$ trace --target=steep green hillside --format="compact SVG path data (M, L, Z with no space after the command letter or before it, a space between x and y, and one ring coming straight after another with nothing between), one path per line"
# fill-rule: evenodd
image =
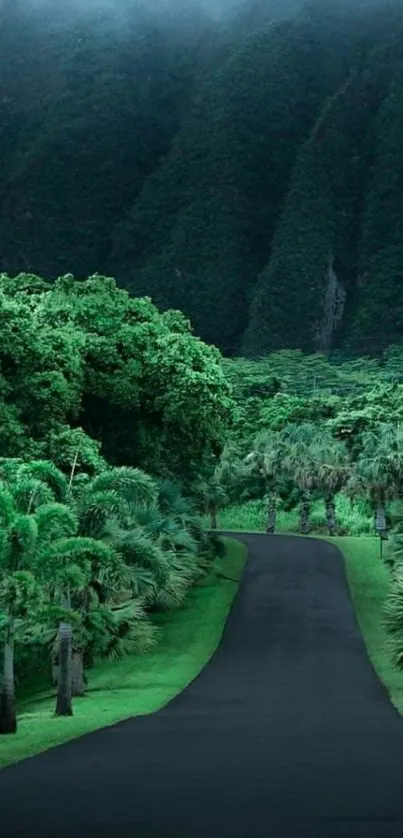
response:
M401 136L403 84L403 13L400 2L307 0L227 0L227 16L215 21L207 16L212 3L171 5L163 0L147 3L125 0L113 14L95 13L96 1L78 16L76 7L64 0L59 9L44 1L36 14L29 0L3 1L0 33L0 270L14 275L22 270L52 279L69 271L80 277L97 272L112 276L135 295L149 294L159 307L183 309L198 336L219 346L228 355L258 356L279 348L370 353L401 339L403 312L401 284L403 234L400 220L403 194Z
M270 259L259 280L250 311L250 317L243 344L245 354L256 355L288 346L309 350L329 351L343 329L346 343L350 344L350 331L362 337L368 314L365 309L372 306L373 318L364 337L371 340L376 320L382 313L371 299L381 295L385 305L396 277L396 267L386 292L380 275L374 277L369 293L371 301L361 305L364 272L372 273L371 256L376 245L375 230L370 229L371 222L387 228L392 239L396 238L396 222L390 206L374 207L371 168L375 160L376 171L379 166L377 149L374 145L374 125L389 102L388 92L390 81L403 63L403 29L380 48L376 48L358 67L353 69L339 90L326 104L308 140L301 150L293 173L284 208L274 237ZM395 190L392 201L401 202L402 184L397 184L398 174L389 152L388 165L392 167ZM378 189L388 190L383 171L378 180ZM394 131L398 137L399 120L392 117ZM351 308L357 312L358 326L350 314ZM395 341L399 336L389 326L389 334ZM394 100L403 89L396 84ZM395 139L395 155L401 151ZM369 345L363 340L360 349Z
M331 48L334 53L329 63L329 31L325 23L312 31L309 24L288 22L276 28L270 26L248 38L228 60L204 93L198 108L175 142L171 152L148 182L126 221L118 230L112 264L118 267L118 276L127 278L132 293L150 293L161 306L171 304L187 311L197 332L229 353L237 349L240 334L246 325L247 308L255 277L268 258L271 239L296 153L319 109L322 100L343 77L345 70L345 45L336 39Z
M377 350L401 338L403 331L403 180L403 60L399 72L394 76L387 95L380 108L375 121L373 131L374 161L367 184L360 245L360 274L355 297L354 316L348 334L348 343L357 351Z

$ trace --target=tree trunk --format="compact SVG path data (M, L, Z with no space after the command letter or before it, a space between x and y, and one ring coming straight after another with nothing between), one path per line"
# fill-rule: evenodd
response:
M310 528L309 520L310 508L310 499L306 496L301 500L300 515L300 532L305 535L309 534Z
M72 656L72 697L84 696L85 690L84 667L83 662L83 653L75 651Z
M59 652L58 637L57 640L54 644L51 651L51 680L52 686L56 686L58 684L59 676Z
M326 515L328 531L330 536L334 536L335 532L336 523L335 514L335 505L333 496L326 499Z
M73 715L71 699L72 697L72 628L70 623L61 623L59 627L59 674L56 707L55 714L59 716L69 716Z
M266 530L267 534L274 534L276 526L277 506L277 499L275 493L274 493L269 496L267 510L267 515Z
M14 641L12 631L8 629L4 649L3 685L0 700L0 734L13 734L17 732L17 724L15 702L14 669Z
M213 504L210 508L211 528L212 529L216 530L217 528L217 507Z

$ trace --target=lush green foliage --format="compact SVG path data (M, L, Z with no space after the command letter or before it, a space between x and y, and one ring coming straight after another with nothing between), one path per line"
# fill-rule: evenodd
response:
M147 655L126 656L117 661L99 660L92 669L87 697L75 699L75 715L67 722L62 719L51 719L53 699L45 679L36 677L34 672L20 685L18 707L19 725L17 735L1 740L0 757L0 768L102 726L113 724L126 718L157 711L188 685L199 673L213 654L220 640L230 607L236 594L246 560L246 550L242 544L225 538L225 555L215 560L210 572L201 585L192 588L183 607L170 613L152 614L152 622L158 632L158 642Z
M98 276L80 281L67 274L52 285L35 276L22 274L12 279L5 275L0 276L0 327L2 338L0 353L0 399L2 456L51 458L60 468L70 470L77 456L76 469L97 472L108 461L116 464L139 465L152 473L187 480L204 469L209 471L225 440L225 428L231 418L231 403L218 352L192 336L188 321L178 311L159 313L148 298L132 299L110 279Z
M38 650L45 645L56 654L56 680L61 684L62 666L62 627L69 627L70 692L82 693L84 689L83 666L92 666L99 657L119 658L125 655L148 651L154 644L158 633L151 617L152 613L174 610L184 603L192 587L200 582L210 570L217 548L214 538L205 534L191 504L183 498L178 487L168 481L156 482L139 469L124 467L108 468L92 479L72 473L69 481L52 463L44 461L24 463L10 459L3 463L3 481L0 485L1 536L0 541L0 634L4 650L3 696L0 706L0 733L2 728L2 715L13 714L6 701L14 702L13 650L29 645Z
M297 506L305 500L304 517L311 510L310 526L315 532L323 532L325 507L329 526L342 534L370 533L373 529L375 513L385 515L386 528L394 523L401 513L403 475L401 468L403 445L400 428L403 406L403 387L400 376L402 351L392 347L380 360L330 361L321 355L307 356L299 351L280 351L257 362L242 359L226 360L224 366L226 374L231 383L236 404L235 419L216 474L227 496L217 509L219 526L264 530L270 506L272 528L274 511L273 491L276 496L277 528L293 531L297 529ZM242 518L244 524L235 523Z
M71 714L71 694L82 694L85 688L84 670L101 657L117 658L151 649L159 635L150 615L183 606L191 589L206 575L218 546L203 530L194 506L184 496L192 483L211 479L232 419L233 405L218 351L192 336L189 323L179 311L159 313L148 298L133 300L110 279L96 275L80 282L68 274L50 285L36 275L21 274L14 278L2 274L0 294L0 356L2 457L0 463L0 630L3 652L0 733L15 732L15 670L19 687L34 664L44 659L43 645L49 649L54 680L58 683L56 714Z

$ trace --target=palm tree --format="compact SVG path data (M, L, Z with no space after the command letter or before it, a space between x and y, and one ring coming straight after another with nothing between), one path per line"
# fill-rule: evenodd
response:
M46 594L48 603L42 615L50 627L55 620L59 626L55 648L58 656L56 714L71 715L72 709L71 696L84 690L84 655L91 659L103 633L102 643L108 652L150 646L155 636L155 630L146 617L140 597L155 605L172 576L167 554L157 542L164 528L159 526L154 538L146 538L137 522L133 523L134 511L144 512L149 504L156 504L158 496L157 486L149 476L137 469L116 468L107 470L91 480L81 475L72 476L70 488L62 473L49 462L38 461L28 464L8 463L7 476L13 492L3 492L4 516L9 506L13 516L21 509L37 533L33 562L35 575ZM178 538L178 530L194 544L191 535L182 530L179 523L191 511L183 506L177 508L164 532L164 540ZM108 535L108 525L120 527L118 552ZM165 517L159 513L162 523Z
M334 439L329 429L320 429L316 439L314 439L309 450L312 458L312 468L315 479L315 486L321 493L325 502L327 523L329 535L334 536L336 527L335 508L335 497L346 485L351 472L346 444Z
M86 620L82 627L84 636L82 643L90 660L106 656L115 660L124 656L147 652L155 645L159 635L159 629L148 618L143 602L137 598L131 598L120 601L118 597L116 602L100 603L93 589L91 604L86 614ZM80 633L78 633L78 642L80 642Z
M156 504L158 491L157 486L151 477L140 469L128 467L114 467L106 470L91 480L84 480L80 474L72 481L70 502L78 517L80 534L98 538L102 538L106 524L111 519L119 521L121 527L130 524L134 510Z
M88 491L92 494L105 491L116 491L122 499L129 503L133 503L139 505L149 505L156 501L157 497L157 487L153 478L139 468L122 466L120 467L112 467L106 470L91 480L88 486Z
M5 574L0 579L0 633L3 639L3 682L0 697L0 734L8 734L17 732L17 724L15 704L14 653L15 641L26 642L29 634L33 635L38 628L33 622L42 605L42 591L33 574L28 571L21 570Z
M217 530L217 521L218 511L228 504L228 492L226 491L223 483L222 474L223 469L216 468L215 472L209 480L203 480L196 484L193 490L198 503L205 514L209 516L210 520L210 529Z
M284 429L282 436L284 449L283 466L284 471L293 481L300 491L301 495L300 514L300 522L299 529L302 534L307 535L311 529L309 520L312 501L312 491L317 487L317 465L314 453L314 447L318 433L315 425L308 423L297 425L291 424Z
M25 628L27 619L34 616L41 597L40 588L31 571L32 563L38 536L37 525L31 516L20 514L16 508L12 495L5 484L0 484L0 625L3 642L3 662L4 666L0 713L0 733L14 733L17 728L15 705L14 662L14 647L17 632Z
M278 485L280 477L283 472L283 462L284 452L282 436L278 433L273 432L260 435L256 439L253 450L245 457L244 464L246 468L246 473L250 475L258 475L263 481L267 498L267 509L266 532L269 534L274 534L276 526L277 510L278 503L277 496Z
M149 536L139 528L123 529L116 522L110 521L106 528L105 535L108 544L112 546L123 559L126 565L130 570L130 592L136 598L140 598L149 608L154 605L159 591L168 583L169 575L169 565L167 557L156 539Z
M358 458L348 486L349 492L353 494L360 492L369 496L374 509L375 527L382 540L387 539L386 510L386 504L388 500L398 497L401 491L403 480L403 432L401 428L391 423L380 423L376 431L366 433L363 437L362 451Z
M57 646L59 663L58 670L56 715L72 715L71 697L75 693L82 694L84 682L84 647L75 641L74 630L84 623L89 607L91 589L101 586L115 588L127 581L128 575L122 559L110 545L99 539L78 535L79 522L73 511L64 505L54 503L40 508L36 515L39 538L39 549L36 562L36 569L38 576L46 586L50 597L57 607L55 613L60 615Z
M63 474L51 461L43 460L36 460L20 465L17 469L13 483L17 490L20 483L26 484L26 481L32 481L32 491L28 501L27 514L33 512L38 505L37 498L37 493L41 494L41 489L46 488L52 493L52 498L61 503L65 503L68 489L67 479Z

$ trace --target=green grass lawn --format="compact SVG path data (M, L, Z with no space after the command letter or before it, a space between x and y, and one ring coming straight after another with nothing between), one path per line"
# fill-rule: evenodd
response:
M375 538L353 537L332 539L332 543L339 547L345 558L346 573L355 610L367 650L368 655L380 680L385 686L395 707L403 716L403 673L392 666L388 643L388 636L383 623L383 611L389 588L389 571L380 558L379 547L379 540Z
M34 694L19 704L18 730L16 735L0 737L0 768L28 757L83 734L133 716L149 714L159 710L196 678L218 647L230 609L239 585L247 555L245 546L231 539L225 539L226 557L216 560L215 567L227 579L214 573L200 585L192 590L185 605L177 611L157 617L161 635L158 645L147 655L124 658L117 662L103 661L89 671L89 683L86 697L74 699L74 715L70 718L57 718L53 717L54 699L51 692Z

